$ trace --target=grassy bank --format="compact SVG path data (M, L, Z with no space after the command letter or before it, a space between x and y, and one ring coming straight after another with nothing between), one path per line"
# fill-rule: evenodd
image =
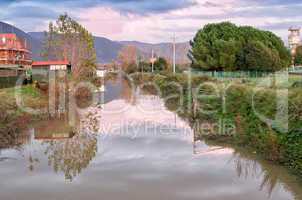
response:
M217 80L206 77L194 76L192 79L185 75L154 75L147 74L143 76L140 73L132 76L137 84L152 82L160 89L160 94L165 100L166 106L171 110L176 112L182 117L189 120L196 133L196 137L214 141L218 141L235 145L242 147L248 147L254 152L260 155L267 160L286 166L302 177L302 88L298 87L289 87L288 96L288 130L283 130L283 123L279 121L269 124L259 118L259 113L266 118L274 119L278 111L278 98L282 97L283 93L276 94L276 88L284 88L284 84L278 85L272 80L270 85L260 87L245 81L225 81ZM290 79L289 83L292 84Z
M16 96L20 98L24 106L29 107L34 109L45 108L48 104L48 100L45 94L41 92L33 86L29 85L16 89L14 88L0 89L0 147L7 147L15 145L17 136L30 122L41 119L41 118L45 118L45 114L36 115L32 114L26 112L17 105Z

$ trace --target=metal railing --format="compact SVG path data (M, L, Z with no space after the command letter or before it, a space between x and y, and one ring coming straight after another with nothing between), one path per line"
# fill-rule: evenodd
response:
M231 72L223 71L202 71L192 70L193 77L194 76L206 76L216 78L237 78L261 78L269 76L273 73L269 72L259 71L235 71Z

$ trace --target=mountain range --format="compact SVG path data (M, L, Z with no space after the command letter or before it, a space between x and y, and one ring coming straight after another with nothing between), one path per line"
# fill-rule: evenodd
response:
M94 35L96 53L97 55L97 61L100 63L109 63L117 59L118 55L120 51L123 47L128 45L135 46L141 55L146 58L151 57L152 49L153 49L156 56L163 57L171 62L173 54L173 43L163 43L153 44L136 41L114 41L103 37L95 36ZM23 31L9 24L0 21L0 33L15 33L19 37L27 39L30 42L32 50L34 60L42 60L40 53L43 48L44 34L43 32L30 32L26 33ZM176 43L176 62L179 64L189 63L189 58L188 60L187 54L190 48L189 42L182 43Z

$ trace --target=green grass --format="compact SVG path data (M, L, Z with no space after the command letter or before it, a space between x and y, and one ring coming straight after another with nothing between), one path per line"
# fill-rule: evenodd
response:
M42 96L40 91L32 85L26 85L28 86L23 86L14 88L2 89L0 90L0 94L2 93L11 97L11 96L16 94L20 95L29 96L27 97L37 98Z

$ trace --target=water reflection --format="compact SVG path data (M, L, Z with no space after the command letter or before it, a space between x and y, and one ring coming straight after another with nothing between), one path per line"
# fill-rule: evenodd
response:
M42 165L39 161L46 157L47 159L48 166L52 168L55 173L59 173L60 172L64 174L66 180L72 181L74 177L80 174L82 170L88 167L90 163L96 155L97 149L97 139L96 135L82 131L74 132L74 128L70 127L68 121L54 120L42 122L34 126L34 128L30 130L32 139L30 143L26 146L26 149L22 153L24 158L28 160L28 168L32 173Z
M191 199L223 199L228 200L251 199L272 199L276 200L295 199L301 199L301 184L283 168L258 160L255 155L214 144L208 144L204 141L194 140L194 135L189 123L179 117L174 113L166 109L164 102L158 97L153 94L145 93L128 85L121 86L114 80L110 80L105 97L106 101L103 109L92 107L79 111L79 121L77 127L70 127L67 120L52 120L34 125L29 134L18 141L13 139L11 143L20 145L3 145L0 157L8 157L12 159L0 162L0 179L0 189L1 199L41 199L45 200L60 199L74 200L103 198L108 199L172 199L176 200ZM125 95L118 90L125 90L132 95ZM136 100L130 102L132 98Z
M87 168L90 163L96 155L97 149L97 138L93 135L80 133L69 139L61 141L53 141L45 142L47 147L46 146L45 154L48 158L48 163L53 169L56 173L60 171L64 173L66 180L72 181L74 177L75 177L81 173L83 169Z
M302 199L301 188L302 187L298 185L302 183L294 176L288 173L288 171L284 168L266 161L259 159L254 155L244 150L239 151L235 151L232 158L231 158L230 162L234 164L238 177L246 179L251 178L257 178L261 179L259 187L259 191L265 191L268 195L269 198L272 198L274 191L280 189L280 186L284 186L286 188L290 191L292 191L295 196L295 199Z
M14 131L6 130L8 131L2 130L0 134L0 162L10 160L11 160L15 159L8 156L3 155L2 151L5 149L14 149L18 151L22 151L22 145L28 143L29 139L29 135L27 134L19 134Z

